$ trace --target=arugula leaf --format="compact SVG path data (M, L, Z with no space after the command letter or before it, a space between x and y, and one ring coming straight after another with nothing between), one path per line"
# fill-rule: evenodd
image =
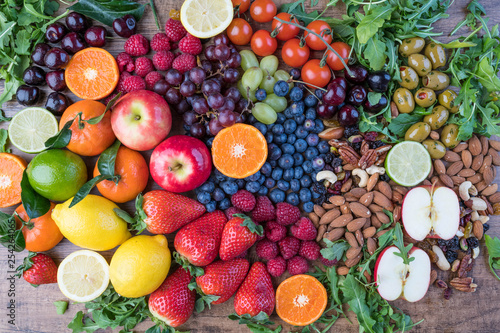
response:
M500 93L500 78L498 78L497 74L487 57L484 57L479 63L476 69L475 73L480 83L486 88L489 93Z
M376 322L370 315L370 310L366 302L366 298L367 294L362 285L355 279L354 275L348 274L342 286L340 287L343 293L344 300L349 306L351 311L355 313L360 326L364 328L366 332L375 332L372 327L374 326Z
M63 315L66 311L68 306L68 302L66 301L56 301L52 303L55 305L56 309L56 313L59 315Z
M500 240L497 236L493 238L488 235L485 235L485 244L487 248L488 252L488 263L491 271L495 277L499 280L500 280L500 278L495 271L495 269L500 269Z
M393 254L402 258L405 265L409 265L409 263L416 259L414 258L416 257L409 257L409 252L413 246L413 244L409 243L406 247L404 246L403 235L401 226L398 222L395 227L394 244L399 250L400 251L399 253L395 252Z
M408 129L414 124L422 119L421 115L410 113L401 114L394 118L388 126L389 131L390 131L395 135L399 137L403 137Z
M382 27L385 21L391 18L391 15L395 8L389 4L384 5L374 6L370 7L365 5L364 9L367 14L363 16L361 20L358 24L356 28L356 34L358 39L361 44L366 44L377 33L378 29Z
M7 122L11 120L12 118L13 117L8 117L4 116L3 110L0 109L0 122Z
M145 6L144 4L140 4L133 1L123 0L79 0L78 2L72 5L69 9L89 17L111 27L114 19L123 17L125 15L130 14L138 21L140 20L144 12Z
M238 320L238 324L245 324L252 332L265 333L277 333L281 332L281 325L274 330L264 325L274 325L274 323L269 320L269 316L265 312L261 311L260 313L253 317L248 314L244 314L240 316L235 313L229 315L228 318L232 320Z
M327 247L322 249L320 251L324 258L330 260L335 260L340 261L344 255L347 250L350 246L345 240L339 240L335 242L331 242L331 241L325 238L322 240L326 243Z
M5 129L0 129L0 152L5 152L10 153L11 150L6 148L8 136L8 131Z
M386 47L385 43L375 38L370 38L366 43L366 47L364 48L363 55L364 59L366 59L370 67L374 70L379 70L383 68L385 64L387 57L385 53L386 51Z
M46 214L49 210L51 205L49 200L39 194L34 190L29 182L26 170L24 170L21 182L21 197L23 206L28 216L32 219L37 218Z

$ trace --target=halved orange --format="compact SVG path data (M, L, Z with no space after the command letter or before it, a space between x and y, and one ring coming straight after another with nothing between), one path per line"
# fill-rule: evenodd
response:
M8 153L0 153L0 208L10 207L21 202L21 182L23 173L27 166L27 162L22 157Z
M266 160L268 152L266 139L258 129L250 125L238 123L222 130L215 136L212 146L212 156L214 165L220 172L229 177L241 179L254 174L259 171Z
M291 277L283 281L278 287L276 291L276 311L279 317L286 322L292 325L299 326L306 326L314 322L320 318L326 308L328 299L326 289L319 280L309 275L300 274Z
M86 48L76 53L71 59L65 71L65 80L68 88L77 96L84 99L98 100L104 98L113 92L119 80L119 70L116 61L112 55L104 49L98 48Z

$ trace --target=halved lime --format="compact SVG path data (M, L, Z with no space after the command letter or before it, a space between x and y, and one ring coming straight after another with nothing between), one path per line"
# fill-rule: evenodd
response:
M58 130L58 122L54 115L46 109L38 107L30 107L18 112L11 120L8 131L11 143L20 150L27 153L37 153L46 149L44 143L51 137L57 134Z
M387 175L395 182L403 186L415 186L424 180L429 174L431 169L432 163L430 155L426 149L421 143L412 141L404 141L393 146L386 157L385 166Z

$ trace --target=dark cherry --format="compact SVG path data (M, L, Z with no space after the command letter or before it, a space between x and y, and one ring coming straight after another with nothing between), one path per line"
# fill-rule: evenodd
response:
M330 105L335 105L337 106L343 103L346 97L346 91L342 86L335 82L336 83L330 83L327 87L327 91L323 95L322 99L325 104Z
M53 113L53 114L58 115L62 115L63 113L69 105L69 102L67 98L64 94L56 92L51 92L53 93L50 93L47 99L45 106L45 108Z
M358 122L359 116L360 115L358 111L354 106L347 104L340 108L340 109L337 115L337 118L341 126L350 126L354 125Z
M84 36L85 40L89 46L96 47L102 47L105 45L106 41L106 33L107 33L105 28L101 26L91 26L90 28L86 30Z
M341 86L347 91L348 85L347 81L345 77L337 77L333 79L330 84L335 83Z
M179 104L182 99L182 95L180 94L179 90L172 87L171 88L170 87L165 95L166 102L170 104L175 105Z
M347 80L348 81L352 83L361 83L365 81L368 76L368 71L364 66L360 65L351 65L353 66L349 66L349 69L351 73L350 75L348 71L345 71L344 75Z
M389 83L390 83L391 79L391 77L389 73L385 71L377 71L370 74L367 79L368 84L371 89L376 92L383 92L387 91Z
M56 47L54 47L47 52L44 58L45 65L50 69L54 70L62 67L66 65L69 61L69 56L67 52L60 48Z
M31 54L31 60L36 64L41 66L45 66L44 58L46 54L51 48L48 44L44 43L38 43L34 48Z
M34 85L36 86L45 84L45 78L46 74L44 70L42 68L35 66L31 66L26 69L23 74L23 80L26 84L30 85Z
M17 89L16 94L16 98L19 104L27 106L35 105L38 101L40 96L40 91L38 87L31 87L26 85L22 85Z
M87 18L83 15L76 12L72 12L70 13L69 13L65 20L66 24L69 29L70 30L74 32L83 32L87 28L88 24Z
M352 87L348 93L347 99L347 103L352 104L350 105L358 106L362 105L365 101L367 96L367 92L365 88L361 85L357 85Z
M226 34L222 33L214 37L214 42L215 46L221 45L222 44L227 45L229 44L229 40Z
M385 108L388 104L388 101L385 95L381 95L381 97L379 101L375 104L371 104L368 98L364 104L365 110L369 112L376 112L380 111Z
M194 123L196 124L191 125L190 130L190 134L194 137L199 139L205 136L206 132L205 130L205 126L199 123Z
M160 79L160 80L156 82L153 88L153 91L158 94L164 96L170 87L166 80L162 79Z
M132 15L128 14L120 18L118 18L114 20L112 25L113 29L118 36L125 38L127 38L135 34L137 30L137 23L135 19Z
M46 82L50 89L54 90L55 91L61 91L65 89L66 89L66 85L64 77L64 70L55 70L57 71L48 72L46 75Z
M215 55L215 46L213 45L208 45L210 46L206 47L204 52L206 59L210 61L214 61L216 60Z
M324 119L328 119L332 118L335 114L337 110L337 107L333 105L327 105L323 103L319 103L316 107L316 112L318 117Z
M64 37L67 32L67 29L63 24L56 22L51 24L47 27L45 34L46 39L51 43L56 43L60 41Z
M87 47L85 41L78 33L74 32L69 32L71 33L66 34L62 40L61 41L61 47L67 52L71 54L74 54L83 49Z
M172 86L176 86L180 85L183 81L183 77L178 70L174 69L169 69L166 73L165 78L166 82L170 85Z

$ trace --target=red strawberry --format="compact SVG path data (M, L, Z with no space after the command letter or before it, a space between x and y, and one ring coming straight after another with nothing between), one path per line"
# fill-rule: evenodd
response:
M229 260L236 257L251 247L257 240L258 236L263 234L263 227L254 223L249 217L243 214L235 214L233 218L228 221L224 228L222 235L221 243L219 251L220 258L223 260Z
M181 325L189 319L194 310L196 293L194 290L190 290L188 286L191 280L191 276L188 271L180 267L174 273L167 277L160 287L150 295L148 304L150 312L157 318L170 327L176 327Z
M30 252L28 256L24 260L23 264L18 267L17 270L18 271L17 276L20 277L21 273L24 279L35 287L42 284L46 284L57 283L57 267L51 257L45 254L41 253Z
M180 229L176 235L174 241L174 246L176 250L184 259L180 258L181 262L185 259L195 266L205 266L214 261L218 254L224 227L227 221L225 214L221 211L213 211L215 212L205 214L196 220Z
M114 210L118 215L132 225L132 228L141 232L146 228L150 232L154 234L167 234L172 233L185 225L201 216L205 211L205 207L197 201L182 195L169 192L162 190L153 190L137 197L136 202L136 212L133 218L125 212L121 210Z
M267 271L265 265L261 262L255 262L252 266L246 278L235 295L234 302L235 312L240 316L247 314L253 317L259 314L261 311L264 312L269 316L271 315L274 309L275 301L275 295L270 275Z

